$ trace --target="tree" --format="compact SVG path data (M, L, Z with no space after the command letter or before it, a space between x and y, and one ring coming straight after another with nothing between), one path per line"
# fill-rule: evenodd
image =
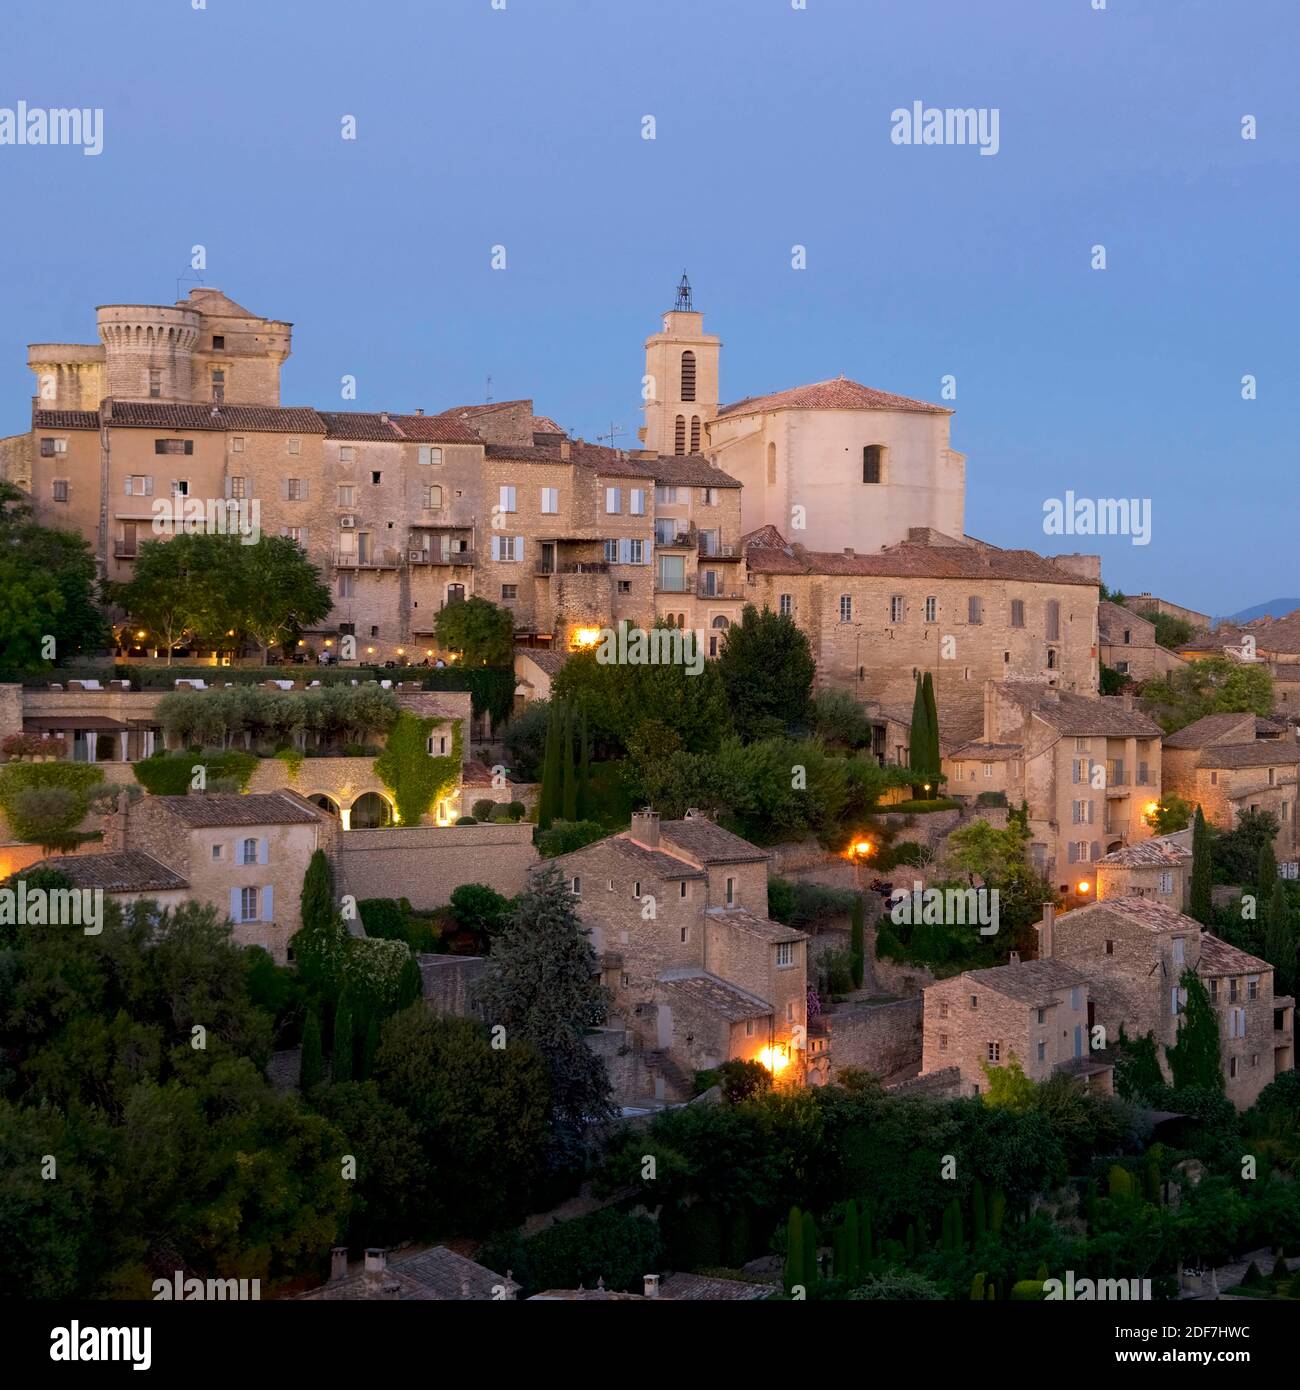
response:
M1185 829L1191 819L1193 809L1190 803L1176 794L1170 793L1161 797L1154 810L1145 816L1146 822L1155 835L1167 835Z
M1260 907L1264 908L1271 900L1275 884L1278 880L1278 868L1272 840L1265 840L1260 844L1258 856L1258 869L1256 874L1257 896Z
M1212 926L1214 922L1212 903L1212 860L1210 835L1202 808L1198 803L1193 820L1192 855L1189 905L1188 914L1205 926Z
M582 703L580 721L578 728L580 746L576 808L576 820L582 820L590 818L592 807L590 776L590 744L586 703Z
M314 1008L309 1011L302 1035L300 1075L300 1088L305 1093L309 1093L323 1081L324 1073L320 1020L317 1012Z
M869 744L872 734L872 726L862 707L848 691L825 687L813 697L811 708L813 726L817 735L830 747L856 749Z
M550 718L550 700L532 700L513 715L503 731L502 736L512 778L522 782L540 781Z
M244 545L238 536L199 537L235 555L234 609L231 627L246 633L261 647L264 664L271 648L296 638L303 629L323 621L333 608L330 591L298 543L287 536L263 536L256 544Z
M333 1083L350 1082L353 1078L354 1039L352 1010L345 996L339 1003L335 1013L331 1079Z
M1167 733L1172 733L1207 715L1217 713L1252 713L1267 717L1273 708L1272 678L1264 664L1245 664L1225 656L1194 661L1184 668L1147 681L1143 686L1142 705L1155 716Z
M489 886L478 883L461 884L452 891L449 905L458 925L483 936L489 938L500 928L509 910L509 900Z
M744 741L773 737L807 723L815 665L807 637L788 616L746 604L740 622L728 628L717 664L737 734Z
M1292 995L1295 988L1296 942L1294 918L1285 882L1279 877L1275 877L1269 904L1263 951L1264 957L1274 968L1274 995Z
M862 989L865 967L864 917L864 906L861 894L857 894L854 899L851 914L851 966L854 989Z
M553 1121L562 1146L581 1137L591 1124L612 1116L609 1080L602 1060L585 1044L587 1031L605 1021L608 995L598 982L598 965L588 931L579 920L573 896L558 865L548 864L517 901L513 915L494 938L487 972L474 993L488 1024L505 1027L507 1038L528 1044L541 1055L550 1077Z
M342 986L347 951L350 937L335 905L333 870L323 849L312 854L305 874L301 899L302 926L291 942L300 973L309 990L328 1001L335 1001Z
M924 766L928 758L929 718L921 677L918 672L915 678L909 742L909 764L915 775L912 791L913 799L919 799L926 795L921 784L925 781Z
M1194 970L1188 967L1180 978L1180 993L1187 994L1176 1044L1166 1050L1174 1090L1194 1088L1222 1095L1224 1086L1220 1055L1219 1024L1205 987Z
M139 626L160 639L158 645L166 648L167 665L172 664L173 649L182 643L187 633L196 632L210 626L209 616L215 605L213 575L195 562L194 537L182 533L167 541L153 539L144 541L139 545L132 577L126 582L106 585L106 592L112 602L124 610L134 626Z
M1211 843L1215 877L1223 882L1244 885L1258 883L1260 857L1263 846L1273 844L1281 825L1273 812L1246 810L1240 813L1232 829L1212 835Z
M1190 640L1196 630L1189 621L1149 608L1144 610L1137 610L1139 615L1154 625L1156 643L1167 649L1176 649Z
M994 1067L982 1062L981 1066L988 1081L988 1089L981 1094L984 1104L991 1107L1005 1108L1015 1113L1027 1113L1033 1109L1037 1090L1036 1083L1025 1076L1022 1065L1014 1053L1009 1053L1007 1065Z
M563 705L553 697L549 703L548 720L542 775L542 783L539 795L538 826L543 831L549 829L554 820L562 815L562 767L561 744L563 721Z
M566 703L563 714L563 768L561 801L563 819L571 822L578 819L577 804L578 800L577 775L573 746L575 729L574 713L572 703Z
M513 650L514 618L509 610L480 597L473 597L449 604L439 610L434 623L435 636L440 648L460 655L465 666L507 666L511 664Z
M63 662L82 651L100 648L108 639L108 628L94 600L96 567L90 547L80 534L36 525L26 496L9 481L0 479L0 667L23 672L46 668L52 660ZM46 645L53 638L53 652Z
M938 714L932 675L927 670L923 677L922 690L925 705L927 726L925 749L926 759L924 766L927 781L930 785L933 793L937 794L941 770L941 749Z

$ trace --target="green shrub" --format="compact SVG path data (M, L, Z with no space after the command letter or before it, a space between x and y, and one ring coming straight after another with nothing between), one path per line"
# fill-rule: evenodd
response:
M453 721L451 751L442 755L431 755L428 751L429 736L433 729L448 721L434 717L422 718L402 709L391 729L385 748L375 760L374 772L392 794L402 825L416 825L440 797L447 795L457 785L462 763L462 737L461 720Z
M1006 793L1002 791L985 791L978 794L976 798L976 805L992 807L1006 807L1008 803Z
M509 910L509 900L489 886L478 883L462 884L454 889L450 898L450 909L458 925L466 929L490 935L502 925Z
M893 857L895 865L905 865L913 867L918 867L924 863L928 852L926 848L917 842L911 841L901 841L893 847Z
M605 837L609 832L601 824L591 821L555 821L548 830L539 832L534 842L541 858L552 858L572 852Z
M527 808L525 802L514 800L507 805L511 820L517 822L522 821L527 813Z
M474 816L460 816L455 823L457 825L476 825L478 822Z
M492 819L497 806L497 802L487 798L481 798L473 802L472 813L476 820L487 821Z
M227 749L223 750L184 751L167 753L160 750L150 757L136 762L131 766L136 780L152 795L185 795L190 793L195 768L204 768L206 789L212 792L214 781L232 779L238 792L245 790L259 761L256 755L241 750Z
M358 901L357 908L366 934L371 937L392 940L407 940L407 916L398 902L392 899L366 899Z
M1012 1301L1041 1301L1044 1296L1044 1281L1034 1280L1022 1280L1014 1283L1011 1290L1010 1297Z
M605 1288L613 1291L642 1292L644 1274L657 1271L662 1259L662 1246L657 1223L644 1216L632 1216L608 1207L589 1215L557 1223L523 1241L514 1234L488 1241L478 1256L488 1267L504 1271L508 1266L528 1294L551 1288L575 1289L581 1286L592 1290L602 1279Z

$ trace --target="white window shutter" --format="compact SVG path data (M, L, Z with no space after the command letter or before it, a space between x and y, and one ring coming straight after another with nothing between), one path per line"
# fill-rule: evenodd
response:
M154 492L154 481L152 476L145 476L145 496L152 496Z
M494 561L499 561L501 557L500 536L494 535L491 539L491 556Z
M258 861L259 865L265 865L269 863L269 841L265 837L258 840Z
M1068 848L1068 863L1077 863L1077 846L1076 842L1070 841Z
M230 917L233 922L237 923L241 920L240 915L240 888L230 888Z
M124 490L126 495L131 495L133 490L133 484L131 476L127 476L124 483Z
M273 887L267 884L262 891L262 919L266 922L274 922Z
M287 500L289 496L289 489L288 480L287 476L281 478L281 495L283 500Z
M307 501L309 498L309 479L304 478L300 480L300 500Z
M618 545L618 562L621 564L629 564L631 559L631 543L629 538L620 538Z
M1088 823L1090 824L1094 823L1095 817L1095 801L1089 800L1087 804L1088 806Z
M308 547L309 533L309 528L303 526L300 530L300 544L305 551Z

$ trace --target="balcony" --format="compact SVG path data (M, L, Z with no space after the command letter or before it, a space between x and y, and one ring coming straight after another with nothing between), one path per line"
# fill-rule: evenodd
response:
M114 545L114 559L137 559L137 547L134 541L115 540Z
M716 585L711 589L707 584L701 581L694 587L697 598L719 601L740 601L744 596L738 591L729 590L726 584Z
M535 566L534 573L539 576L548 576L554 574L608 574L610 566L608 561L561 561L548 564L539 560Z
M413 565L444 566L472 566L476 564L476 552L470 549L458 550L424 549L413 546L407 553L408 562Z
M656 529L655 543L656 549L677 550L697 550L701 542L698 530L693 525L686 529L669 534Z
M744 558L741 548L734 544L715 544L712 549L707 548L707 543L701 536L698 552L701 559L728 561L739 561Z
M336 568L347 569L376 570L399 569L401 562L398 551L391 549L386 549L381 556L368 555L363 557L354 552L332 551L332 563Z

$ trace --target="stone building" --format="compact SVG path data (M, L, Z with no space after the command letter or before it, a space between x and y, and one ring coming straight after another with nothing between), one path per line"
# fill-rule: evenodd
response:
M969 794L972 788L1004 790L1011 805L1028 802L1032 861L1063 893L1084 884L1083 893L1092 892L1095 885L1093 867L1103 855L1151 836L1144 816L1158 801L1161 788L1161 727L1133 707L1131 697L1090 698L1043 684L985 682L983 736L946 754L943 765L951 790Z
M1182 911L1189 902L1192 857L1190 829L1129 844L1102 856L1095 866L1096 900L1131 897L1150 898L1176 911Z
M26 872L48 869L64 875L75 889L103 891L106 900L123 906L140 901L153 901L163 908L177 908L190 898L190 882L160 860L140 850L124 850L118 852L63 855L42 860L30 866Z
M988 1090L987 1067L1006 1066L1014 1057L1028 1078L1041 1083L1060 1070L1083 1077L1091 1088L1108 1094L1112 1088L1112 1067L1091 1057L1089 1033L1089 979L1082 969L1059 959L1045 958L968 971L925 988L922 1075L957 1066L964 1084L975 1094Z
M1040 957L1067 963L1084 973L1090 981L1089 1028L1100 1023L1108 1040L1117 1039L1121 1026L1130 1038L1152 1033L1165 1074L1169 1074L1164 1052L1176 1042L1187 999L1179 982L1186 969L1192 968L1204 983L1220 1026L1220 1047L1227 1097L1240 1109L1248 1108L1274 1076L1293 1068L1294 1001L1288 996L1273 997L1273 967L1205 931L1200 923L1151 897L1110 898L1060 915L1047 906L1038 928Z
M1099 655L1102 664L1138 682L1166 675L1171 671L1187 666L1184 660L1155 641L1155 624L1127 608L1108 601L1098 603Z
M693 811L682 820L661 822L656 812L634 813L630 829L558 858L601 962L602 981L611 992L614 1013L643 1059L644 1072L658 1099L685 1099L692 1093L693 1073L733 1058L759 1060L776 1075L802 1078L807 1035L807 966L805 933L773 922L767 916L767 854Z
M1300 859L1300 844L1295 827L1300 763L1300 744L1286 725L1247 713L1209 715L1164 738L1163 789L1201 807L1207 819L1222 829L1231 829L1244 811L1266 811L1277 817L1279 829L1273 845L1279 862L1293 863Z

